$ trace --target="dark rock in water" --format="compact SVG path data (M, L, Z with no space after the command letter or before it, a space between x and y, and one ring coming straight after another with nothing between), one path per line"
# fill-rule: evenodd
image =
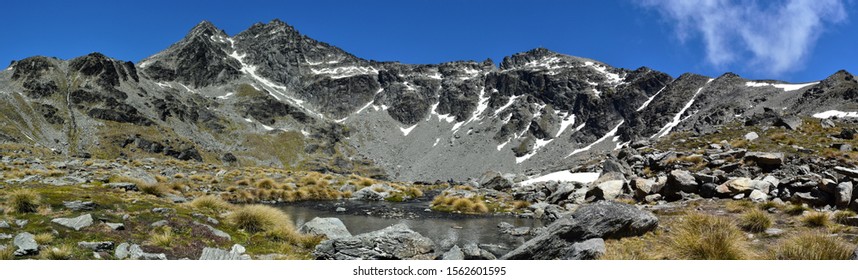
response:
M433 259L434 243L433 241L408 228L406 224L397 224L381 230L344 238L323 241L315 248L313 255L318 259L354 260L358 259L369 260L382 260L413 259L424 260Z
M481 248L475 243L471 243L466 245L462 249L462 251L466 260L493 260L497 258L490 252Z
M595 203L585 205L576 210L572 215L558 219L539 234L521 246L506 254L501 259L537 260L560 259L593 255L583 253L596 251L598 240L576 246L574 244L597 238L620 238L641 235L655 229L658 224L658 219L651 213L640 210L631 205L610 201L600 201Z
M465 258L464 254L462 250L458 245L454 245L449 251L444 253L441 257L442 260L464 260Z

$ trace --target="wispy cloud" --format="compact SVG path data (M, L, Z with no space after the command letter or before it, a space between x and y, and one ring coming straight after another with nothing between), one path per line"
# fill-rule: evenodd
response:
M777 75L794 70L798 70L827 26L845 21L847 17L843 1L839 0L796 0L774 1L738 0L642 0L642 6L658 9L660 14L676 24L677 37L684 42L696 36L700 37L705 46L706 61L717 67L723 67L738 64L759 69L768 74Z

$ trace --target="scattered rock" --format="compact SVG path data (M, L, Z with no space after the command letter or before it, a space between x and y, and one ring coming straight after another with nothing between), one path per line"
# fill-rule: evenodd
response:
M825 118L827 119L822 119L820 120L820 124L822 128L834 128L835 126L834 122L830 119L829 119Z
M0 220L0 229L3 229L10 228L10 225L4 220Z
M318 259L352 260L359 259L369 260L374 259L384 259L388 260L399 259L420 259L424 260L433 259L434 242L429 239L410 229L404 224L397 224L381 230L339 239L325 240L315 248L313 255Z
M588 191L586 194L587 199L591 201L596 200L611 200L615 199L622 194L625 183L623 180L611 180L602 182Z
M744 139L749 141L753 141L759 138L759 135L755 132L750 132L744 135Z
M515 178L515 174L502 174L495 172L489 172L483 176L483 180L480 181L480 187L492 189L500 191L506 190L512 188Z
M323 218L317 217L302 225L299 229L299 232L303 234L308 234L324 236L328 239L336 239L340 238L351 237L352 235L339 218Z
M172 208L154 208L151 210L153 213L162 214L167 214L176 212L176 210Z
M217 229L209 225L200 223L195 221L193 221L194 224L201 227L206 228L209 232L218 237L223 238L227 240L232 240L230 235L227 233L223 231Z
M853 195L853 185L851 181L840 183L836 186L835 198L835 205L840 209L846 209L849 205L852 199Z
M346 208L342 207L337 207L335 210L335 212L346 212L347 210Z
M771 184L769 182L758 180L754 180L747 178L741 177L743 178L736 178L728 181L723 184L719 185L715 190L717 194L721 197L728 197L733 196L739 194L749 194L754 190L758 190L764 194L769 194Z
M140 246L135 244L122 243L117 246L114 255L118 259L126 259L126 258L134 260L167 260L166 255L162 253L154 254L156 253L148 253L144 252Z
M124 224L122 223L105 223L107 226L113 230L124 230L125 228Z
M856 132L854 129L848 128L843 128L839 134L835 135L835 137L847 140L851 140L854 139Z
M839 166L837 166L833 168L834 170L835 171L846 176L848 176L854 178L858 178L858 170L854 169L851 169Z
M96 208L96 204L94 202L90 201L71 201L69 202L63 202L63 205L67 208L74 211L90 211L95 209Z
M442 260L464 260L465 258L464 254L462 250L458 245L454 245L450 250L444 253L441 257Z
M592 260L597 259L601 256L606 252L606 248L604 240L600 238L595 238L580 242L578 242L573 244L571 249L565 257L564 259L573 260Z
M72 218L57 218L52 220L53 223L56 223L66 227L71 228L77 231L85 227L92 225L93 221L91 214L87 214Z
M139 191L138 187L135 183L119 182L117 183L109 183L104 185L110 188L112 188L121 189L127 191Z
M745 160L755 161L759 166L774 167L778 167L782 165L784 161L784 157L783 153L758 152L748 152L745 156Z
M155 222L154 222L150 224L150 228L151 227L155 228L160 227L166 226L170 223L166 220L160 220Z
M17 219L16 221L15 219L15 223L18 227L22 228L28 224L29 222L29 220L25 219Z
M114 242L110 241L102 241L98 242L78 242L79 247L93 251L100 251L98 252L112 250L114 247Z
M764 231L764 232L766 235L773 236L779 236L783 235L785 231L781 229L775 228L769 228Z
M498 259L492 253L479 247L476 243L471 243L466 245L462 249L464 256L465 260L493 260Z
M751 191L751 192L748 196L748 198L755 202L763 202L767 200L768 199L768 195L759 190L755 189Z
M17 248L14 253L15 256L22 256L33 255L38 254L39 250L39 244L35 240L35 236L27 232L23 232L16 235L13 241L12 245Z
M699 193L699 186L695 178L689 171L676 169L670 172L665 185L661 190L662 194L663 194L669 198L676 198L680 192L691 193Z
M249 255L244 254L244 248L237 244L238 246L238 251L236 246L233 246L233 249L230 251L214 248L207 247L203 249L199 260L249 260L251 259Z
M6 234L0 233L0 239L12 239L13 237L12 235L8 234Z

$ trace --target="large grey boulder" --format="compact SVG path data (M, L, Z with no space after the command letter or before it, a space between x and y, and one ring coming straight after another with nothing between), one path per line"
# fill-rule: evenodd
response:
M324 218L316 217L303 225L299 228L299 232L303 234L309 234L323 236L329 239L336 239L340 238L351 237L352 235L340 219L336 218Z
M87 214L72 218L57 218L52 220L53 223L56 223L66 227L71 228L77 231L85 227L92 225L93 221L91 214Z
M640 235L653 230L658 226L658 220L652 213L638 209L631 205L610 201L601 201L579 207L571 216L561 218L550 225L538 235L526 242L521 246L504 255L501 259L542 260L553 259L563 259L593 255L583 253L585 248L597 248L596 241L575 247L574 244L597 238L608 238L613 239ZM593 253L598 250L588 250Z
M853 186L852 182L842 182L837 185L835 195L835 205L840 209L846 209L849 205L852 199L853 193Z
M588 190L586 194L586 198L590 201L599 200L611 200L615 199L620 196L623 192L625 184L624 180L609 180L600 183Z
M670 196L674 196L680 192L691 193L699 193L699 185L697 182L695 177L689 171L677 169L678 170L672 170L668 175L667 179L666 184L662 189L663 194Z
M17 248L14 252L14 255L17 256L36 255L39 251L39 244L35 240L35 236L27 232L23 232L16 235L14 239L12 244Z
M483 176L479 183L481 188L488 188L501 191L506 190L512 188L515 182L516 176L515 174L501 174L497 172L489 172Z
M434 242L429 239L410 229L404 224L397 224L384 229L355 236L324 241L317 246L313 254L318 259L354 260L361 259L383 259L387 260L396 259L416 259L428 260L434 258Z

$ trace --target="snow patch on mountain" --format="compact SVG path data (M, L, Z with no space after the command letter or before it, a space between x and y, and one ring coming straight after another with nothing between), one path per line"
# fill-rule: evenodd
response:
M762 87L769 86L779 88L785 91L793 91L809 86L815 85L820 82L815 82L800 84L778 84L759 82L749 81L744 84L749 87Z
M822 112L812 115L815 118L825 119L834 117L843 118L858 118L858 112L847 112L835 110L830 110L828 111Z
M534 176L526 180L519 183L524 186L531 185L537 183L553 181L564 182L577 182L586 184L594 181L598 179L600 173L596 172L592 172L574 173L570 171L566 170L551 173L539 176Z
M695 101L697 96L698 96L704 87L712 81L711 78L704 86L700 87L686 104L673 118L673 120L665 125L661 130L649 138L658 138L662 137L666 135L676 126L684 119L681 119L683 114L690 108Z
M602 137L587 146L575 150L571 153L564 158L566 158L582 152L590 150L592 147L601 142L604 141L609 138L614 137L617 132L619 128L625 121L626 120L622 120L620 123ZM582 127L583 129L583 124Z

